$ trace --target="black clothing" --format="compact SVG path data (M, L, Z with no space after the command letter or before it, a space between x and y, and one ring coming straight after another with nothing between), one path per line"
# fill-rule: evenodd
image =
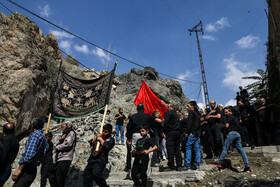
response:
M106 163L108 162L108 157L109 151L113 148L115 144L115 139L110 136L106 138L101 137L105 141L103 145L101 146L100 144L100 148L98 156L94 156L95 155L91 154L88 160L88 162L90 162L94 159L96 159L96 157L99 157L105 159ZM97 142L96 140L94 144L91 143L92 147L92 154L95 151L98 140Z
M99 153L96 157L95 155L91 154L88 160L88 163L84 171L84 187L92 187L93 179L99 186L103 187L107 187L108 186L103 176L102 175L103 170L108 162L108 157L109 151L113 148L115 144L115 140L111 136L104 138L103 136L104 144L101 146L100 147ZM96 140L95 142L92 146L92 154L95 150L97 142Z
M174 160L174 155L176 159L176 163L177 167L181 167L182 165L182 158L180 150L180 123L178 114L173 110L170 111L166 112L164 118L165 119L164 124L164 130L166 134L166 145L168 157L168 165L171 169L175 169Z
M142 154L137 156L136 156L133 164L132 171L131 175L134 182L134 185L137 186L146 187L147 183L147 173L146 173L148 168L149 158L147 155ZM141 183L140 181L137 175L138 175L139 171L141 175Z
M208 123L212 126L216 124L216 123L220 123L220 119L219 118L215 118L211 117L208 119ZM221 114L221 112L217 106L214 110L216 111L210 115L216 115Z
M126 118L126 117L123 113L122 115L123 117L118 118L116 121L116 125L123 126L124 122L124 121ZM115 115L115 117L119 117L120 115L120 113L119 113Z
M33 164L29 164L25 166L23 170L19 176L17 181L14 183L13 187L27 187L31 186L31 185L36 177L37 171L37 166Z
M171 131L166 133L166 146L168 157L168 164L169 168L174 169L175 169L174 160L174 155L176 159L176 165L177 167L181 167L182 165L182 158L180 150L180 132L178 131Z
M227 116L227 120L226 121L229 125L229 127L227 129L227 133L232 132L230 131L234 131L239 132L239 124L238 120L235 116L231 114L232 115Z
M47 182L48 177L49 179L50 185L51 187L55 187L55 170L53 162L52 154L53 150L53 145L52 141L48 141L49 148L45 154L43 160L42 158L41 173L41 187L45 187Z
M67 176L68 171L71 164L71 161L69 160L62 160L64 161L60 161L56 163L56 175L55 173L56 178L56 182L55 186L58 187L64 187L65 185L65 183Z
M149 134L151 134L151 136L156 137L161 137L162 131L162 127L161 123L160 123L154 120L158 118L152 117L152 121L151 126L153 132Z
M167 111L164 115L164 130L165 132L176 131L180 131L180 122L178 114L173 110L169 111Z
M102 175L104 167L105 169L106 164L105 160L100 158L99 158L91 161L86 167L84 171L83 182L84 187L92 187L93 185L93 180L95 181L98 186L102 187L106 187L108 186L103 176Z
M180 131L183 135L186 131L187 125L188 119L189 118L182 118L184 119L180 120Z
M139 112L135 114L130 117L129 122L127 126L127 132L126 137L129 139L131 139L133 134L135 133L139 133L139 130L140 126L148 126L146 127L151 128L152 118L149 114L144 113L143 111L139 111Z
M136 186L141 184L139 180L137 175L139 172L140 170L142 182L143 187L144 186L146 186L147 180L147 174L146 174L148 166L149 160L149 155L147 154L142 153L142 151L147 150L149 150L150 147L154 147L155 146L155 142L150 138L147 137L137 140L136 145L136 147L133 153L131 154L135 156L135 159L133 163L132 172L132 178Z
M249 95L248 94L247 90L246 89L242 89L240 92L240 97L242 102L245 104L247 103Z
M153 142L152 138L144 137L146 138L142 138L138 140L137 139L136 146L136 147L134 151L137 153L135 154L141 154L142 151L147 150L151 147L154 147L156 145L154 141ZM146 156L148 156L147 154Z
M185 133L185 134L189 134L187 135L193 134L197 137L199 136L200 128L200 117L201 117L199 113L196 111L193 110L189 111L188 119Z
M19 141L17 140L13 134L7 134L7 135L3 137L2 141L3 147L3 165L0 169L0 176L1 176L5 169L7 165L11 165L14 161L18 153L19 149Z

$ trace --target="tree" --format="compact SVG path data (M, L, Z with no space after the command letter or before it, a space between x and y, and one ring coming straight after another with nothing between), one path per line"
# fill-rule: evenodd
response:
M263 69L258 69L257 72L259 74L258 76L254 76L242 77L242 79L248 79L257 80L251 84L250 84L245 87L248 91L249 95L249 101L253 102L253 103L257 102L259 98L268 98L268 80L267 71L261 70Z

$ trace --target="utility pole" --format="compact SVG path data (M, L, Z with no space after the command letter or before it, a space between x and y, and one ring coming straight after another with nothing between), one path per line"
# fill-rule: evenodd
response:
M204 33L202 28L202 24L201 20L198 24L191 29L188 29L191 35L192 32L195 32L196 34L198 49L199 54L200 62L202 77L202 85L201 85L203 89L202 90L202 95L204 95L203 102L204 100L204 106L206 106L206 108L210 108L209 96L208 91L207 85L205 72L204 67L204 66L200 44L198 34L198 32L202 32L202 36ZM200 25L200 29L199 30L197 29Z

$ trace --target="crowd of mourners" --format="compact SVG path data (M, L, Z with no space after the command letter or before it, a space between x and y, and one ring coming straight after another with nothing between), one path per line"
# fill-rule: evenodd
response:
M115 116L116 123L115 128L116 132L115 139L112 135L112 124L104 124L102 132L89 142L91 146L91 152L89 156L88 163L84 170L83 179L83 183L84 187L93 187L93 180L99 186L108 186L102 173L108 161L108 157L110 150L114 147L115 143L121 145L126 145L127 149L127 154L125 171L128 171L128 179L132 179L136 186L147 186L147 179L151 172L151 167L162 167L161 160L167 160L167 170L175 170L179 171L190 170L198 170L204 159L216 159L217 161L210 163L221 169L225 168L223 162L227 153L235 147L243 158L244 164L244 168L243 172L252 171L246 154L242 147L251 147L269 145L273 143L273 130L267 110L266 104L264 98L259 98L259 104L255 107L251 106L248 100L248 92L240 86L240 91L236 95L237 106L224 106L213 101L210 102L210 108L206 108L205 111L200 109L195 101L188 102L185 113L181 114L176 106L172 103L167 105L167 111L162 117L160 111L155 111L150 115L144 112L145 106L142 102L137 104L137 113L131 115L125 116L122 107ZM40 118L34 118L31 122L31 127L32 131L26 143L25 150L19 161L19 165L17 169L12 172L12 165L19 151L19 141L14 135L15 125L9 122L3 126L3 137L0 143L0 187L3 186L10 176L14 182L13 187L26 187L31 185L36 177L37 173L37 168L41 163L41 187L45 187L48 179L51 187L64 187L68 171L72 162L77 140L76 134L70 121L63 121L61 124L62 134L59 139L59 142L54 146L52 142L52 132L43 134L44 121ZM126 128L124 121L128 121ZM55 154L53 158L53 151Z

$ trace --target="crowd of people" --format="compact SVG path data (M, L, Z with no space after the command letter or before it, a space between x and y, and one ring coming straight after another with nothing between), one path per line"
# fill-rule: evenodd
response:
M171 103L167 105L167 111L162 118L160 111L155 111L150 115L144 112L145 107L143 103L137 103L137 113L131 115L125 116L121 107L114 118L116 121L116 134L115 139L112 135L112 124L105 124L102 133L100 133L93 139L90 142L92 148L87 165L84 170L83 181L84 187L91 187L94 180L98 186L108 186L102 174L102 172L108 162L108 155L115 143L125 145L124 134L126 138L127 155L125 171L129 172L129 178L133 180L135 186L146 186L148 177L151 172L151 167L162 167L161 161L167 159L168 161L167 165L169 170L175 170L179 171L190 170L198 170L204 159L216 159L216 161L211 163L221 169L224 167L223 161L229 150L235 147L243 158L244 164L244 172L248 171L252 171L247 156L242 147L249 146L253 149L255 146L270 145L272 141L271 136L272 130L268 124L265 101L264 97L259 99L259 105L255 108L249 105L245 91L240 87L240 93L237 97L237 107L228 106L224 108L221 104L217 105L215 101L210 101L210 108L206 108L205 112L200 109L195 101L191 101L187 104L185 113L181 116L175 105ZM68 171L72 161L77 140L77 137L70 121L63 121L61 124L62 133L58 143L54 146L52 142L52 133L43 134L44 121L40 118L36 118L31 121L32 132L26 142L25 150L19 162L19 166L13 173L11 167L19 151L19 142L14 135L15 126L9 122L3 126L3 138L1 143L2 153L0 172L0 187L4 185L12 173L11 179L14 181L13 187L30 186L33 182L37 174L37 168L41 163L41 187L45 187L48 179L51 187L60 187L64 186ZM125 134L124 122L128 121ZM53 152L55 152L55 160L53 160Z

